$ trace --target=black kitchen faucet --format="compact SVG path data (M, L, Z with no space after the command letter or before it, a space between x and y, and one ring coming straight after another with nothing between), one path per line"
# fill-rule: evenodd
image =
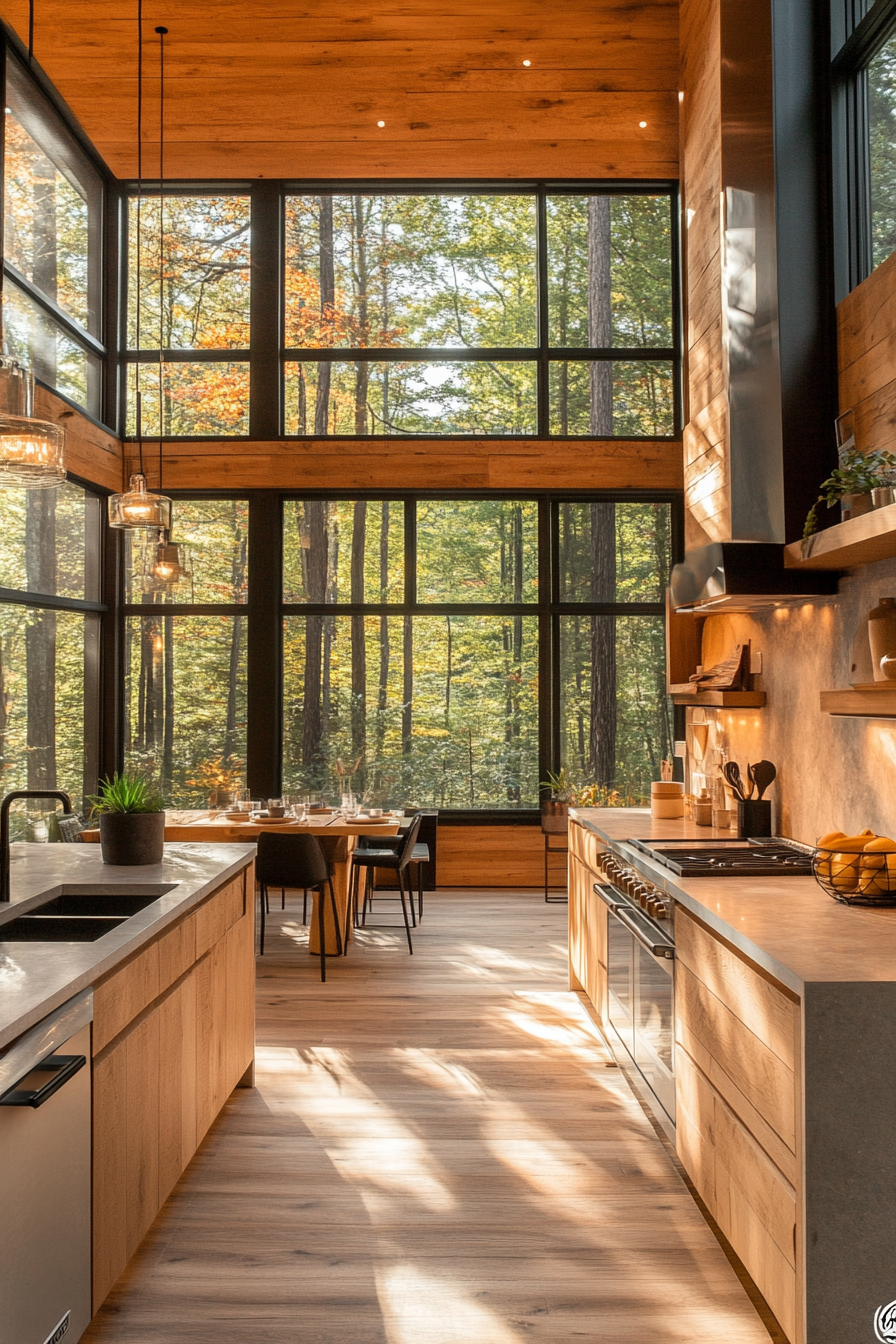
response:
M65 815L73 815L73 810L70 796L65 791L50 789L46 790L20 790L11 792L5 796L0 804L0 903L8 903L10 899L10 852L9 829L9 807L15 800L29 798L53 798L62 802Z

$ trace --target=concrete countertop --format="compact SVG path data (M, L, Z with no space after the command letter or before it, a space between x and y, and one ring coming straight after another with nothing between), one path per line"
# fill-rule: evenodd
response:
M136 867L119 867L103 864L99 846L72 844L18 844L11 846L11 903L0 907L0 926L72 886L90 885L93 889L130 889L149 884L174 884L173 889L93 943L0 943L0 1050L78 992L90 986L196 906L203 898L247 867L255 856L255 844L167 843L162 864Z
M678 876L625 843L628 839L736 839L736 832L696 826L690 819L653 821L648 809L570 809L570 818L578 820L614 850L624 862L637 869L767 973L800 996L812 983L896 982L896 907L876 908L843 905L826 894L812 877L750 878L698 878Z

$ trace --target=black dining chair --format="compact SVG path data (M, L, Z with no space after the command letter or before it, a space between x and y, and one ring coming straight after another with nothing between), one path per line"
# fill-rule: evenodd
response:
M344 943L331 875L322 848L315 837L306 835L285 835L263 832L257 837L256 878L259 885L261 915L260 938L260 954L264 956L264 948L269 888L299 888L318 891L318 918L320 950L321 981L326 982L325 917L324 907L325 895L328 890L335 928L338 955L343 955Z
M352 863L349 882L349 908L354 914L356 922L359 916L360 880L361 870L365 869L365 889L360 911L361 922L366 924L366 915L370 900L374 870L378 868L390 870L396 873L404 923L409 950L412 956L413 949L406 896L410 898L413 911L413 896L409 882L408 868L413 861L413 851L417 841L421 820L419 813L412 820L401 840L401 847L356 847L352 855ZM393 842L396 837L389 837Z
M417 909L415 914L413 898L409 891L412 928L422 921L424 902L424 880L428 889L435 885L427 871L435 856L438 811L422 811L416 814L420 820L420 828L411 858L416 879ZM401 848L410 821L400 827L398 835L381 837L361 836L358 842L358 848L388 848L396 852ZM373 888L367 899L370 909L377 889Z

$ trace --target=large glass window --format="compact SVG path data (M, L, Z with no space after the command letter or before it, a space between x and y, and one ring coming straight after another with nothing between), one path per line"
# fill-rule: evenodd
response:
M174 585L160 581L154 572L157 539L154 533L125 533L125 639L124 750L126 766L157 781L172 804L183 807L206 807L212 797L242 786L245 779L247 714L246 695L248 574L248 506L246 500L232 499L175 500L171 539L180 543L185 575Z
M131 197L128 220L128 357L127 434L137 433L137 392L141 401L141 426L144 434L171 437L248 435L249 429L250 259L251 227L250 199L245 195L176 195Z
M99 174L24 70L11 55L7 61L7 101L5 126L4 231L4 338L6 351L32 365L37 377L96 415L99 411L101 391L101 265L102 183Z
M95 789L97 773L97 679L100 608L98 601L99 499L68 481L56 491L3 490L0 495L0 767L3 793L15 788L62 788L71 794L76 807ZM29 813L40 837L47 838L45 822L33 820L52 812L53 804L41 805ZM27 837L20 820L16 825L19 838Z
M896 250L896 37L891 37L870 61L867 71L869 158L869 189L871 213L871 266L876 267Z
M401 501L304 499L284 505L283 787L292 793L338 795L341 769L356 769L354 787L372 803L412 803L448 809L517 809L537 806L543 771L565 764L578 784L593 784L597 798L642 801L672 745L671 709L665 691L663 596L672 554L669 503L420 497Z

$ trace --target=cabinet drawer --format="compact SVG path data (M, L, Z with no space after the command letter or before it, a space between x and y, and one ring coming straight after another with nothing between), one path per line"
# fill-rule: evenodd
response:
M796 1088L794 1072L682 962L678 960L675 981L676 1043L691 1052L703 1069L726 1095L733 1108L739 1110L736 1097L741 1093L749 1106L786 1146L792 1154L796 1152ZM721 1079L722 1074L732 1083L730 1088ZM747 1123L748 1116L742 1113L741 1118Z
M195 911L196 927L196 958L201 957L223 937L231 927L241 919L245 913L245 874L241 875L222 888Z
M588 868L593 872L598 872L598 856L605 848L593 833L574 821L570 821L569 828L569 844L570 854L575 856Z
M696 1188L780 1322L789 1339L795 1339L796 1317L796 1291L795 1248L797 1209L795 1189L770 1159L683 1048L676 1048L676 1084L677 1102L676 1131L678 1154Z

